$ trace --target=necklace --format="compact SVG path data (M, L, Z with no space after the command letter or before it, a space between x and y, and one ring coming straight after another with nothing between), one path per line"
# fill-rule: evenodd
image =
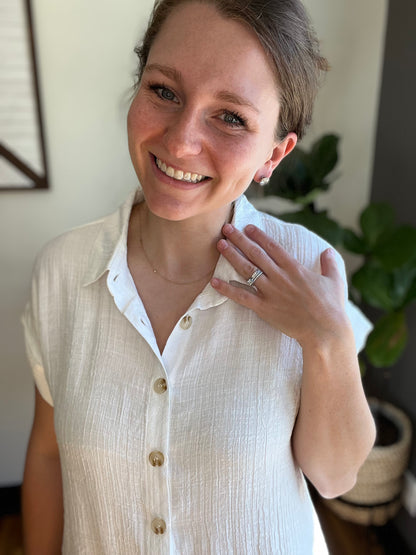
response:
M165 281L177 285L190 285L198 283L209 278L213 273L215 269L217 261L215 263L213 267L205 274L199 278L189 281L176 281L169 278L163 275L155 266L151 261L148 256L145 249L143 242L142 223L142 216L140 212L140 218L139 222L140 228L140 243L143 254L146 261L153 273L157 275Z

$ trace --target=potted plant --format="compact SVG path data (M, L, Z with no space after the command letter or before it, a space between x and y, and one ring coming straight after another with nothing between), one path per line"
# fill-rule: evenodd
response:
M360 214L358 232L344 228L329 216L327 211L316 209L316 199L322 192L327 191L335 176L334 171L338 161L338 150L339 138L333 134L322 137L314 143L308 152L298 147L281 164L264 191L263 196L278 196L296 204L297 210L275 214L286 221L299 223L317 233L334 245L361 257L361 264L351 277L350 291L353 302L359 305L375 325L360 356L360 363L364 372L368 364L376 368L388 368L395 364L405 349L408 337L406 318L406 310L416 299L416 227L396 224L393 208L385 203L371 204ZM409 419L400 409L382 400L368 399L377 425L377 441L367 460L360 470L357 483L350 492L334 500L325 500L339 516L358 523L382 525L397 512L400 506L403 473L407 467L410 452L411 426Z
M374 324L360 358L363 366L369 363L374 368L390 368L398 361L406 346L408 339L406 312L408 308L416 299L416 228L408 225L396 225L393 208L385 203L371 204L360 213L360 233L345 228L343 235L343 246L349 251L362 256L362 263L351 277L351 293L371 318ZM375 445L359 473L357 483L351 491L337 499L328 502L333 510L343 517L361 524L384 524L395 515L400 507L403 476L409 460L412 430L410 420L401 410L389 403L370 397L369 402L377 427L377 437Z

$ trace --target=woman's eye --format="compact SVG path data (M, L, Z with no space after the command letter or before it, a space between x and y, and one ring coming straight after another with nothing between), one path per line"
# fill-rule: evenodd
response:
M174 93L168 88L164 86L160 85L151 85L150 87L161 99L174 102L178 102L178 101Z
M174 93L170 90L166 88L162 88L161 90L160 88L160 93L161 97L167 100L173 101L175 98L175 97Z
M222 116L223 121L228 125L234 127L244 127L246 126L246 122L244 118L238 114L233 112L225 112Z

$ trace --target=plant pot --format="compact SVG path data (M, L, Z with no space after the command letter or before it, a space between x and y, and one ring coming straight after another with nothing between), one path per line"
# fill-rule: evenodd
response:
M410 421L404 412L389 403L375 399L369 399L369 404L377 425L377 438L376 443L365 462L359 471L356 484L349 492L335 499L329 499L323 500L337 515L346 520L363 525L383 525L396 515L401 505L401 498L403 483L403 476L409 461L412 430Z

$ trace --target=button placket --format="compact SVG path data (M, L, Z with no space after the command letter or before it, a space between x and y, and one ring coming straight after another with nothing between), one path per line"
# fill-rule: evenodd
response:
M147 433L146 473L148 486L149 532L150 532L148 545L149 553L159 552L162 544L164 550L170 537L171 516L170 511L170 492L169 487L170 473L168 452L169 438L170 398L170 385L167 380L167 374L171 381L173 369L169 366L164 353L162 367L166 372L153 379L149 401ZM186 337L190 338L190 330L194 323L192 316L188 313L182 317L167 343L166 353L170 352L173 343L181 343ZM176 353L173 357L172 362L176 370L178 362L176 349ZM165 370L169 367L169 375Z
M162 366L162 375L154 376L149 386L149 405L147 415L146 442L145 465L145 471L148 495L147 500L149 520L148 525L148 552L158 553L163 543L163 550L167 549L166 542L169 542L169 530L170 514L168 480L169 466L167 456L168 452L169 414L169 389L167 379L164 375Z

